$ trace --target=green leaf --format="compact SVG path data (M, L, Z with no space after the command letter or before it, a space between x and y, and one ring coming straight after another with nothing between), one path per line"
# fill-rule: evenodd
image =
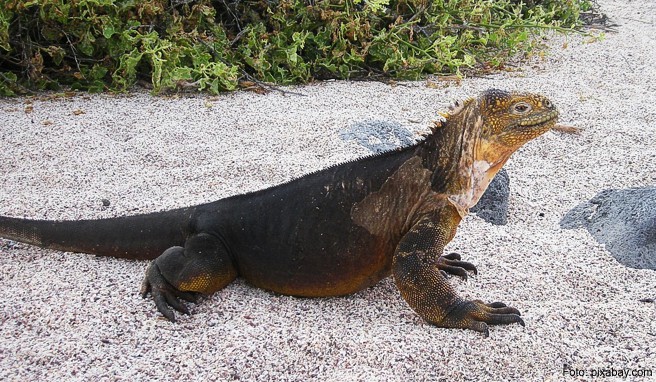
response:
M110 24L103 26L103 36L107 39L111 38L113 35L117 33L114 26Z
M83 36L78 45L78 50L82 53L87 56L92 56L94 51L94 44L96 40L94 36L90 33L92 32L88 32L83 34Z
M6 51L10 51L11 49L9 42L9 32L10 22L12 21L14 14L0 6L0 47Z
M9 72L0 72L0 96L15 96L15 91L11 88L16 85L18 78L16 74Z
M99 64L94 64L94 65L89 73L89 75L90 79L95 80L99 80L105 77L105 76L108 72L107 68Z

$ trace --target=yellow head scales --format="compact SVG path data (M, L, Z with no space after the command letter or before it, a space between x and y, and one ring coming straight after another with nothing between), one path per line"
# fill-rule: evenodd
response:
M531 93L511 92L495 89L491 89L484 92L478 97L479 109L483 119L483 129L482 136L487 139L496 141L516 149L528 141L535 138L549 130L555 125L558 117L558 111L551 101L542 95Z

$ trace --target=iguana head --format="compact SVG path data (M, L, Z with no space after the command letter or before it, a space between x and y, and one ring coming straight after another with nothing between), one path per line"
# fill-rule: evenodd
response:
M439 124L445 129L443 136L444 147L448 147L452 154L456 156L458 179L451 179L453 200L457 204L460 210L464 211L476 204L492 179L509 158L512 153L529 141L552 129L557 122L558 112L553 104L544 96L531 93L509 92L496 89L490 89L473 98L455 104L447 114L442 114L447 120Z
M491 89L482 93L478 100L480 112L483 117L483 125L481 138L514 151L527 142L543 134L554 126L558 117L558 112L553 104L545 96L529 93L508 92L496 89Z
M481 141L481 145L492 145L495 151L502 151L509 155L527 142L541 135L555 126L558 116L558 112L554 105L544 96L532 93L510 92L497 89L490 89L483 92L476 98L471 98L461 102L456 102L444 116L452 126L459 126L464 130L474 129L468 135Z

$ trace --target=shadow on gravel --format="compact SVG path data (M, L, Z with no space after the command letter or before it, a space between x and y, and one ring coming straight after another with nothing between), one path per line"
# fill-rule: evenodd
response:
M396 121L374 120L364 120L356 123L341 131L340 136L343 140L355 142L371 151L375 154L393 150L397 148L409 146L418 141L415 135ZM489 223L497 225L507 225L508 201L510 179L504 168L495 177L484 194L476 205L470 211Z
M604 244L606 248L617 261L626 266L638 269L651 269L656 270L656 186L622 189L610 189L602 191L589 201L578 205L567 213L560 222L561 227L565 229L585 227L598 242Z

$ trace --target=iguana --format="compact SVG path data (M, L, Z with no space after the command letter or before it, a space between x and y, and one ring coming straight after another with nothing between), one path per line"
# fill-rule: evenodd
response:
M454 236L461 220L477 202L496 173L520 146L554 127L559 113L548 99L540 95L490 89L473 98L455 104L424 138L411 146L333 166L273 187L191 207L141 215L96 220L50 221L0 217L0 237L52 249L134 259L154 259L147 269L141 292L144 297L150 292L159 311L171 321L175 321L174 310L190 314L182 300L195 301L198 296L212 294L240 277L255 286L286 295L312 297L339 296L351 294L373 285L391 274L398 289L409 306L427 322L441 327L470 329L489 334L488 324L524 323L518 310L498 302L467 301L457 296L447 280L449 274L466 278L468 272L477 273L476 266L462 260L457 253L442 255L444 247Z

